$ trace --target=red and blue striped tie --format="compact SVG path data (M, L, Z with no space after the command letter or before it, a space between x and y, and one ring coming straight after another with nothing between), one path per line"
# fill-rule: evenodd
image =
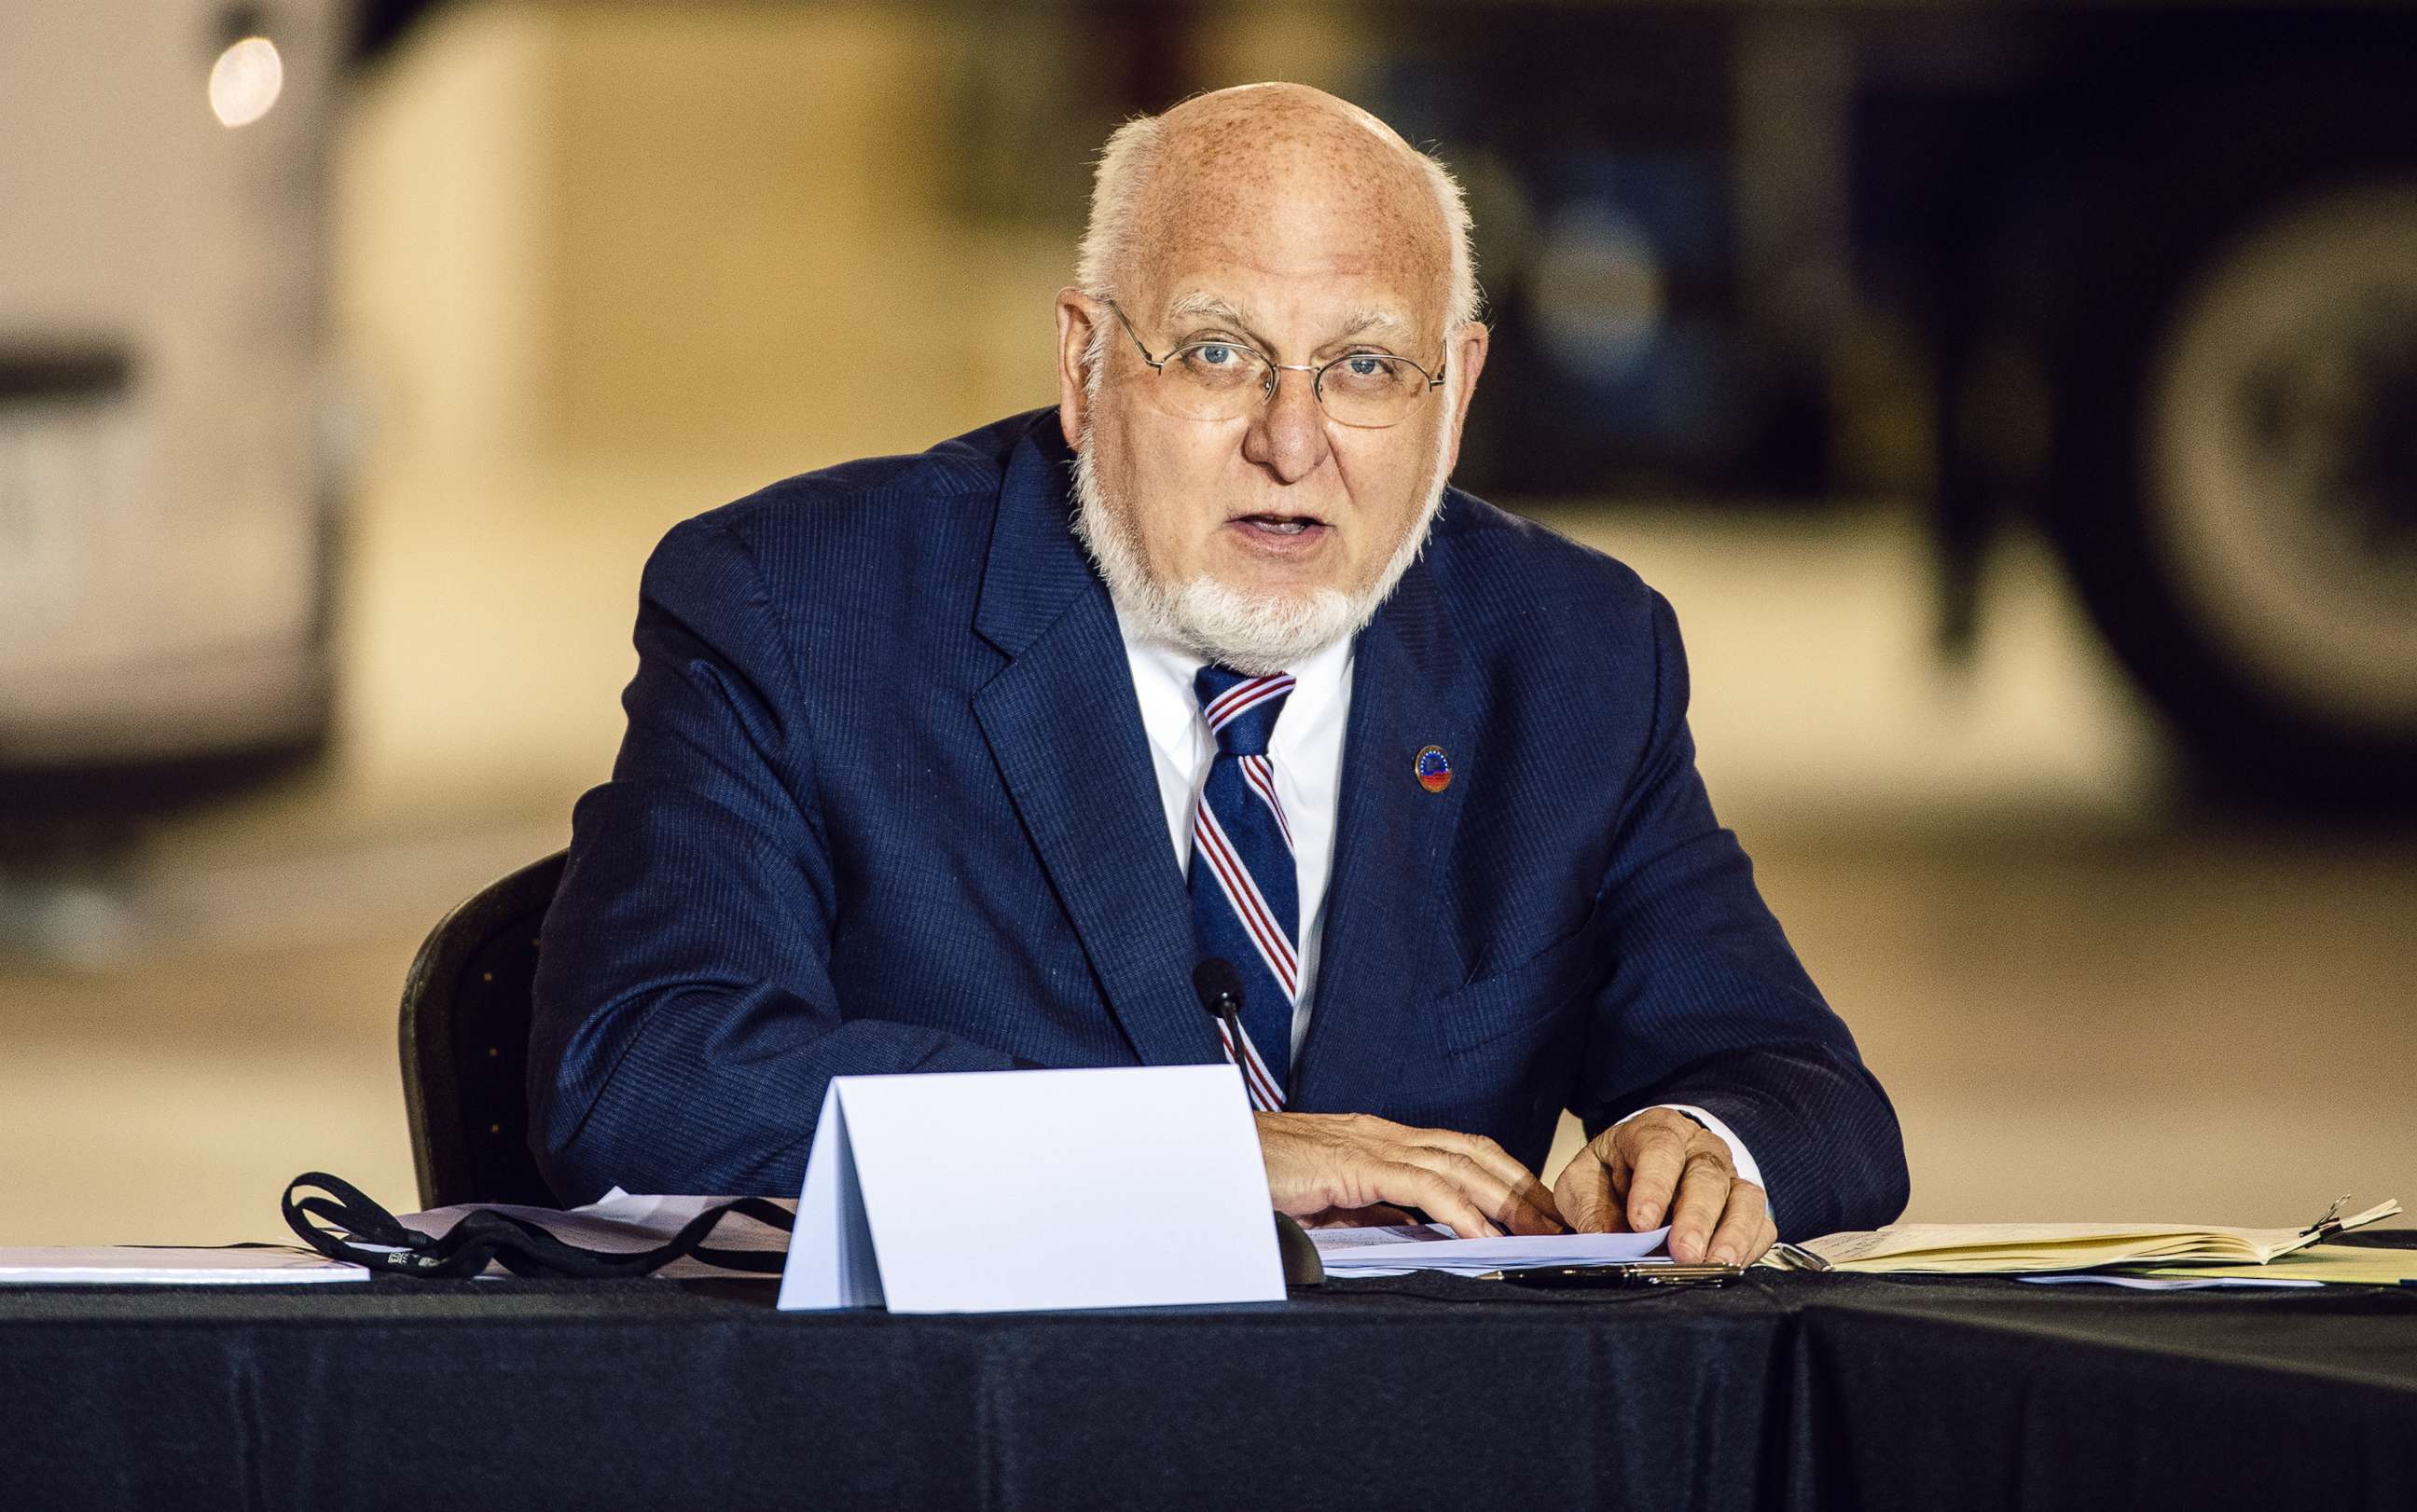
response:
M1287 673L1254 678L1210 663L1195 675L1195 694L1219 746L1193 817L1189 888L1195 930L1204 956L1224 957L1236 966L1245 985L1240 1021L1245 1045L1235 1047L1221 1023L1219 1033L1229 1057L1241 1065L1254 1109L1275 1111L1285 1107L1293 1011L1300 990L1298 890L1292 842L1267 752L1275 723L1296 681Z

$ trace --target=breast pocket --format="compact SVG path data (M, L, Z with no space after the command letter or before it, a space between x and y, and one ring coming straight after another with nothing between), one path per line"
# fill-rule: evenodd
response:
M1587 992L1603 973L1604 948L1602 910L1598 907L1575 930L1514 964L1448 993L1436 1002L1435 1020L1441 1048L1448 1053L1473 1051L1518 1032L1552 1024L1573 1001Z

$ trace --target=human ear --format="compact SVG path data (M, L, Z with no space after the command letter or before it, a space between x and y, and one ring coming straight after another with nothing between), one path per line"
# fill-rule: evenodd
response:
M1459 327L1446 343L1452 376L1446 389L1453 399L1453 409L1450 417L1451 442L1446 469L1446 476L1456 463L1464 422L1490 347L1490 330L1482 321L1468 321Z
M1072 287L1061 289L1055 300L1058 344L1057 362L1060 387L1059 418L1062 432L1070 449L1079 449L1087 416L1088 392L1085 364L1098 327L1099 312L1093 300L1078 289Z

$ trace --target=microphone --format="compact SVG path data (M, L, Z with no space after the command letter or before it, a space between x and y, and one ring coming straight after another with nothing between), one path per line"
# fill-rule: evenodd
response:
M1198 961L1191 975L1195 992L1204 1009L1225 1027L1235 1064L1241 1068L1246 1052L1238 1016L1242 998L1242 980L1237 968L1225 958L1210 957ZM1295 1218L1279 1209L1273 1215L1284 1278L1288 1286L1318 1286L1326 1276L1316 1248Z
M1191 975L1195 992L1204 1009L1225 1026L1232 1058L1238 1066L1243 1063L1245 1043L1238 1018L1242 999L1242 979L1232 962L1221 957L1209 957L1198 962Z

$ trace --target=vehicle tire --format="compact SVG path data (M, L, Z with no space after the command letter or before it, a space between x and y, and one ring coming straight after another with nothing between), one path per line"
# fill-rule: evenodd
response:
M2044 512L2083 597L2117 655L2170 718L2209 776L2241 795L2299 809L2417 809L2417 124L2356 75L2329 70L2170 112L2116 159L2080 240L2060 381L2058 482Z

